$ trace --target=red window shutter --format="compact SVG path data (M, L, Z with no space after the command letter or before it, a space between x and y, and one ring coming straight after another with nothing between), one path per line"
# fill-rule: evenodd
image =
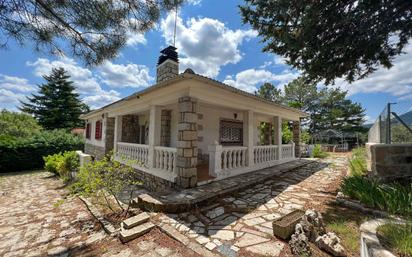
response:
M102 123L99 119L99 121L96 121L95 132L95 139L100 140L102 137Z
M90 127L90 123L87 123L86 126L86 138L89 139L90 139L90 136L91 132L90 134L91 130Z

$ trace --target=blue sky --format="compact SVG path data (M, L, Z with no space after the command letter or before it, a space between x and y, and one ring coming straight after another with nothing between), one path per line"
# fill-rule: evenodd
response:
M85 67L80 60L73 59L71 56L57 57L46 53L34 52L30 44L21 47L11 41L7 49L0 49L0 108L16 110L19 105L19 100L24 100L25 96L36 91L36 85L43 82L41 75L50 72L51 68L61 66L67 69L84 101L95 109L153 84L155 80L155 67L160 50L172 42L174 19L174 14L165 14L154 29L142 35L131 35L126 47L122 49L118 58L108 61L97 67ZM177 45L180 58L180 73L189 66L196 72L219 80L247 91L252 92L265 82L271 82L281 88L299 75L299 71L291 69L280 56L260 52L263 46L256 32L246 25L242 25L238 7L243 1L227 0L223 1L213 0L189 0L191 1L180 9L177 27ZM362 104L365 109L368 121L374 120L388 101L398 103L395 109L402 113L412 109L412 44L405 49L405 54L396 58L390 71L382 68L369 77L350 85L342 80L337 80L336 85L348 91L351 99Z

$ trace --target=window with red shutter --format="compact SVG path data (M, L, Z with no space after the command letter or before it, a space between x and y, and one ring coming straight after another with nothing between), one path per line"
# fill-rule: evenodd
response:
M98 121L96 121L95 132L95 138L96 140L100 140L102 137L102 121L100 120Z
M91 130L90 125L92 124L88 123L86 125L86 138L89 139L90 139L91 135L89 134L91 134Z

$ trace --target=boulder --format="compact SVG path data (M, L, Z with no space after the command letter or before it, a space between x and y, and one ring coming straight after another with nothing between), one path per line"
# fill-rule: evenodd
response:
M307 210L300 223L302 226L306 236L308 237L309 241L314 243L317 238L322 235L326 233L325 226L324 224L322 215L318 212L313 210Z
M342 256L346 256L346 254L345 250L341 244L340 245L340 240L335 233L331 232L330 232L318 237L315 242L315 243L319 249L323 250L329 253L333 256L339 257Z
M291 241L290 239L289 244L291 251L294 255L301 256L311 256L312 254L310 249L309 240L305 234L305 233L301 224L299 223L298 223L295 228L295 232L291 237Z

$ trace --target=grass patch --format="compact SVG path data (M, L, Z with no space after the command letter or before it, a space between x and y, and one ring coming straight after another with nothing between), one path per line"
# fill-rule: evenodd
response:
M388 248L393 252L397 254L402 257L412 257L412 221L407 222L409 223L403 224L399 224L391 223L380 226L377 230L378 237L383 245Z
M329 156L329 154L327 152L323 151L321 146L320 144L316 144L313 149L312 154L312 156L310 157L317 158L325 158Z
M350 254L347 256L358 256L360 251L360 234L359 227L362 223L368 219L368 217L350 209L338 206L331 206L323 215L326 228L327 232L335 232L340 238L342 244L348 252Z
M356 148L352 150L352 156L349 162L350 172L351 170L351 175L363 175L367 174L368 170L367 169L367 163L366 159L367 159L366 153L366 149L364 148Z

